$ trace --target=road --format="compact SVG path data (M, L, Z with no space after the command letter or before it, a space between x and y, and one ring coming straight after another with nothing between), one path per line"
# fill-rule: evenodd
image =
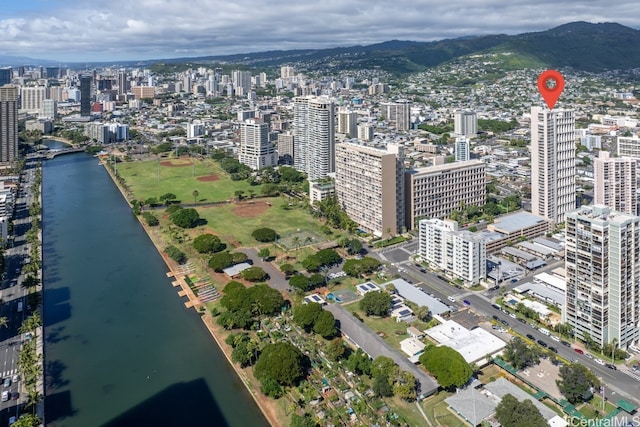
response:
M27 298L27 291L20 285L25 277L22 273L22 267L28 260L30 248L25 239L26 233L30 226L29 207L33 199L30 188L35 176L35 164L29 163L25 170L15 203L13 220L14 228L14 236L13 243L4 251L5 265L5 271L0 287L0 293L2 300L0 307L0 317L6 317L8 321L7 327L0 327L0 382L4 382L7 378L11 380L11 384L7 387L0 385L1 390L10 392L10 400L6 402L0 402L0 423L5 426L10 416L17 416L20 407L25 400L22 394L21 381L14 382L13 377L17 372L18 355L25 337L18 332L22 322L29 314ZM18 310L20 302L23 310Z
M584 355L574 352L573 347L583 347L578 345L568 347L552 340L549 336L544 335L535 328L510 317L492 306L499 294L498 290L492 291L471 291L467 289L454 287L446 280L439 278L437 274L428 271L413 262L412 257L417 249L417 240L401 246L373 252L373 256L388 264L386 268L392 274L398 274L404 279L419 286L426 292L440 299L446 304L453 304L447 301L447 296L452 296L457 302L452 305L459 306L464 305L462 301L467 300L470 304L470 309L480 316L490 319L495 315L508 323L508 333L524 337L528 334L552 347L557 348L559 356L569 361L577 361L586 366L600 378L605 384L605 396L611 400L616 401L623 398L640 406L640 371L635 372L621 364L617 364L618 370L613 370L601 365ZM509 282L500 284L508 290L532 279L530 275L513 283ZM548 265L544 268L536 271L536 273L553 269L564 264L563 260ZM496 331L491 331L499 337L503 334Z

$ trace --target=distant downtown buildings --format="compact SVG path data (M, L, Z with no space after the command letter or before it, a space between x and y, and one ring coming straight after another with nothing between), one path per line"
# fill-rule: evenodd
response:
M538 107L532 107L531 112L531 207L532 213L548 219L557 224L564 222L565 214L576 208L575 178L576 174L575 161L575 119L573 110L563 110L557 109L552 111Z
M9 85L5 85L0 88L0 163L10 162L16 160L18 155L18 87Z
M585 341L592 340L600 347L615 341L615 345L621 348L626 348L630 345L637 346L640 338L640 217L614 211L604 206L586 206L566 215L565 267L566 271L566 302L562 314L564 322L572 326L576 337Z

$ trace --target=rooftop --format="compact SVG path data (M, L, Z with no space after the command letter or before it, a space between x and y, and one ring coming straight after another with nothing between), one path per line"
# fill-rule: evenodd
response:
M497 231L500 231L508 234L527 228L543 223L548 223L546 219L527 212L519 212L502 217L496 219L493 224L489 224Z
M425 293L420 289L415 287L402 279L396 279L383 285L393 284L400 296L420 306L428 306L432 314L438 315L448 311L450 311L448 306Z

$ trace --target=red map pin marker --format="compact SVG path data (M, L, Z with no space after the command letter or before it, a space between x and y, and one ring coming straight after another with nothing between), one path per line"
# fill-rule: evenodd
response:
M565 81L561 73L555 70L546 70L539 75L537 83L540 94L541 94L550 110L552 110L563 90L565 85Z

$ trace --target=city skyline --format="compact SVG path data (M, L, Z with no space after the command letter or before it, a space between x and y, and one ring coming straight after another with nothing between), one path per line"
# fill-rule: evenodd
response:
M184 5L163 0L142 0L133 4L122 0L83 2L75 0L62 4L36 0L3 5L3 17L0 21L3 36L0 40L0 47L5 55L26 56L38 59L64 62L141 60L257 52L269 50L307 49L370 44L391 40L433 41L442 39L491 34L515 34L545 30L573 21L602 22L615 22L634 28L640 28L640 5L626 0L620 0L598 5L582 1L564 2L562 14L555 14L556 4L552 2L541 3L525 0L503 5L490 0L452 3L441 1L419 4L412 2L405 5L378 1L349 3L332 2L300 4L284 0L268 3L248 1L220 3L203 0ZM430 13L419 13L421 8Z

